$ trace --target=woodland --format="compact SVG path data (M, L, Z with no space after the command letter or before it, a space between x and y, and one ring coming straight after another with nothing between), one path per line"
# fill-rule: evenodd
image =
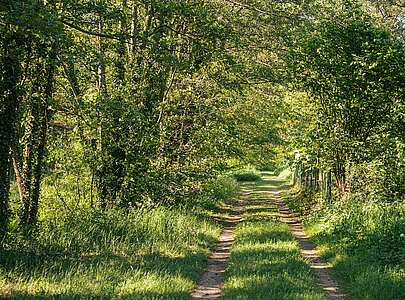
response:
M400 0L282 0L0 0L0 298L25 299L187 299L205 267L206 260L222 228L214 217L239 194L244 181L260 184L262 171L279 175L282 194L291 210L301 216L306 231L317 244L324 258L333 265L332 271L351 299L405 299L405 2ZM225 298L239 299L226 288L231 286L231 271L225 282ZM245 299L266 299L256 286ZM319 299L292 293L276 299Z

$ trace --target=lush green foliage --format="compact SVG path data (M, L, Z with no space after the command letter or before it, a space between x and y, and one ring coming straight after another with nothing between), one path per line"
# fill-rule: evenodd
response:
M237 169L231 172L231 174L236 180L241 181L260 181L261 179L261 173L251 166L247 166L246 168L241 169Z
M9 276L19 282L22 293L32 293L24 283L55 267L55 278L31 284L39 295L41 285L48 286L51 293L71 294L76 283L83 287L79 296L102 296L102 279L93 292L86 282L98 277L96 271L79 284L73 268L62 278L67 259L98 254L107 273L107 264L118 255L146 257L160 251L187 257L193 247L203 254L211 242L197 234L212 236L218 229L197 217L238 193L238 181L260 181L258 170L280 171L291 167L300 201L290 203L304 214L329 219L322 232L341 244L345 253L368 249L361 259L375 261L375 269L396 268L404 261L404 235L405 141L405 89L404 7L401 1L325 0L285 1L243 0L96 0L13 1L3 0L0 4L0 247L16 265L7 265L7 273L1 273L3 285L13 288ZM168 298L184 297L195 277L189 278ZM152 276L154 264L136 275L148 273L155 288L154 278L170 293L169 283ZM34 275L20 278L17 272L29 270L29 255L34 257ZM203 256L198 255L186 261L199 271ZM37 262L48 257L56 264L41 268ZM51 283L61 276L65 289ZM395 272L398 282L402 282L402 271ZM109 285L107 295L115 294ZM159 292L152 297L167 297ZM55 259L54 252L64 257ZM194 216L186 210L195 210Z
M204 187L198 199L182 208L178 207L170 208L165 206L132 208L125 209L115 208L105 210L86 207L86 203L72 201L76 198L67 198L63 203L67 205L64 209L46 197L43 207L33 235L28 239L24 236L19 236L18 227L13 225L0 251L0 296L9 296L16 299L38 297L42 298L63 296L67 298L128 297L136 299L188 299L190 290L195 284L205 265L207 257L219 234L220 225L211 219L211 215L217 215L222 202L227 201L238 193L239 188L234 178L220 176Z
M2 71L5 98L1 101L15 114L4 125L4 165L12 164L13 174L5 174L1 201L4 224L1 229L7 229L8 208L11 207L11 225L17 223L27 234L37 221L38 213L58 208L69 211L79 208L96 207L106 209L118 207L140 207L144 205L178 205L198 198L205 184L229 167L229 160L237 160L239 164L252 163L270 166L273 155L269 154L274 145L280 143L277 117L281 112L279 98L274 95L276 88L265 84L246 84L240 77L249 69L249 78L263 80L270 68L262 66L259 74L253 70L265 57L256 64L245 55L265 55L265 50L250 50L241 32L241 23L248 23L251 16L250 9L240 15L238 5L221 1L85 1L65 0L46 2L28 0L22 2L6 1L1 4L2 37L0 58L14 63ZM16 184L19 200L12 196L12 204L7 203L10 178Z
M343 283L353 299L400 299L404 291L405 281L403 263L405 259L405 240L404 233L405 205L400 202L392 203L382 202L377 199L366 198L361 194L354 194L342 201L330 202L325 202L321 195L297 189L285 197L290 208L304 216L307 231L319 246L325 258L333 264L335 272Z
M402 237L404 226L404 147L403 123L404 109L404 83L405 47L395 31L376 15L370 14L360 3L338 2L340 6L331 6L321 13L314 13L317 22L309 22L304 29L297 34L303 38L295 41L287 56L295 85L307 93L298 100L290 96L286 100L292 108L292 125L287 133L292 142L289 146L290 151L296 148L294 163L297 198L289 204L302 214L314 216L323 226L319 234L332 237L330 243L336 245L350 255L359 252L382 268L386 265L400 265L404 260L405 242Z
M285 99L291 110L286 119L290 125L286 132L288 143L286 148L293 169L295 186L288 205L302 215L307 222L307 229L321 248L326 258L332 262L335 272L352 299L400 299L404 291L404 272L403 268L405 243L403 236L405 230L404 223L404 134L403 120L404 114L404 80L405 50L403 42L394 25L401 21L381 16L372 5L367 8L360 2L348 1L332 1L321 10L316 9L311 13L316 22L306 19L296 33L298 39L292 40L286 60L294 86L301 93L290 93ZM395 11L395 7L380 3L382 11Z
M239 192L239 186L236 181L236 180L229 176L224 175L220 175L215 179L210 181L207 186L208 196L209 197L205 197L204 201L207 201L207 198L213 200L214 202L215 205L217 201L222 201L233 198L237 196Z

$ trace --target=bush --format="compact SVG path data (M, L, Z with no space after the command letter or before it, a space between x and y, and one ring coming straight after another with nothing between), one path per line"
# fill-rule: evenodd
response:
M221 201L229 199L234 197L238 194L239 190L239 187L235 179L231 177L224 175L220 175L214 180L210 182L209 187L211 194L212 199Z
M232 176L238 181L259 181L261 180L261 176L259 171L258 171L254 168L250 166L247 167L242 169L235 170L231 172Z
M326 230L339 239L342 245L350 252L361 250L366 251L371 258L383 264L397 264L405 260L405 222L405 203L389 203L370 201L366 201L358 195L353 195L344 201L339 201L329 207L325 216L326 222Z
M191 206L197 206L209 209L215 209L218 203L225 200L233 198L239 193L239 186L236 180L232 177L228 175L220 175L215 178L210 180L204 185L202 189L202 193L198 196L198 200L193 202Z

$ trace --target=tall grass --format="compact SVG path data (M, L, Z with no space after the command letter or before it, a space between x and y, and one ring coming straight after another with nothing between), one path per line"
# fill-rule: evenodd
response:
M316 242L322 251L324 258L330 261L334 266L335 273L343 284L346 291L350 294L352 299L402 299L405 292L405 203L400 201L389 201L376 197L367 197L362 193L353 193L341 200L335 199L329 202L324 202L321 196L311 192L295 191L284 196L290 208L302 215L305 222L306 231Z
M206 266L207 257L216 241L220 231L220 225L209 217L212 213L207 208L236 195L239 189L235 179L229 177L221 176L205 185L205 189L198 199L185 199L194 204L182 207L150 207L126 209L114 209L104 210L94 209L66 197L65 202L71 206L67 209L61 208L58 201L51 198L51 189L44 189L47 194L42 199L39 222L30 239L19 234L16 217L13 218L10 232L4 246L0 251L0 298L5 297L13 299L116 299L188 299L191 291ZM14 206L13 213L17 211L18 206Z
M184 210L160 207L152 209L133 209L125 211L117 209L103 212L98 210L80 210L60 218L48 219L39 224L35 238L29 240L9 241L8 246L0 252L0 296L8 296L16 298L41 298L62 296L67 298L110 297L120 296L143 299L154 298L187 299L189 291L194 285L204 267L207 256L219 233L220 227L207 219Z
M164 207L158 207L151 209L146 208L140 209L131 209L127 210L113 209L107 211L84 209L71 213L62 220L54 218L43 221L38 237L41 246L56 250L63 249L67 252L107 252L114 253L119 252L132 253L146 247L151 250L169 249L173 251L181 251L198 242L203 242L205 233L212 234L213 224L206 220L198 219L190 213L180 209L172 209Z

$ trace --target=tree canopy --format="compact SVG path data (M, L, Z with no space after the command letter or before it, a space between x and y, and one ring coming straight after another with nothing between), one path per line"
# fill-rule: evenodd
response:
M182 203L202 191L202 183L212 176L238 165L249 164L271 169L292 163L293 150L301 150L310 168L331 168L342 195L354 184L349 178L358 165L377 164L387 197L403 198L405 61L403 35L404 24L403 5L398 1L320 1L182 0L158 1L122 0L72 1L68 0L48 1L26 0L22 1L2 1L0 8L1 107L0 114L1 190L2 237L7 229L10 182L17 187L19 201L10 204L22 227L31 226L37 222L42 186L67 186L56 199L75 199L80 205L103 208ZM55 200L43 201L44 206L57 204Z

